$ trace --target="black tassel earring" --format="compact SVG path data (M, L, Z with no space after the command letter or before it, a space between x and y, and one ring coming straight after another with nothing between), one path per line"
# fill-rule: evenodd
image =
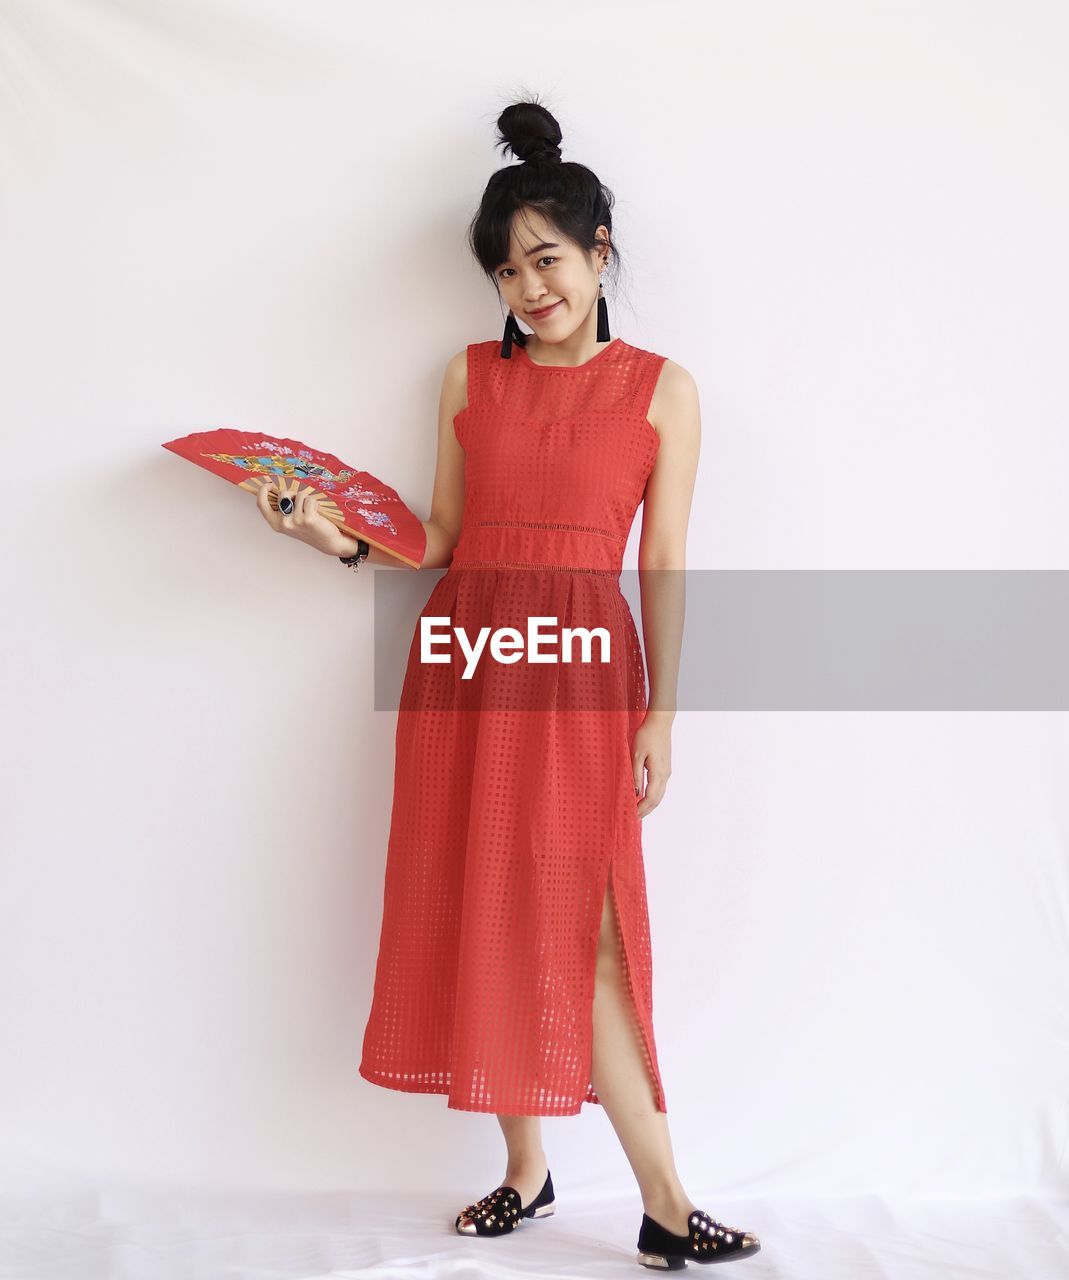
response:
M518 323L512 310L510 309L506 320L501 348L501 358L511 358L511 349L513 341L523 348L526 344L526 336L519 327Z
M599 281L599 291L597 309L597 324L596 341L601 344L610 341L610 334L608 321L607 304Z

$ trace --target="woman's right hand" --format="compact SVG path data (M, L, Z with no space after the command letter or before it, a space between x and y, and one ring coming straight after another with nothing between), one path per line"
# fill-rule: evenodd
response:
M323 515L319 508L319 497L311 487L302 488L297 478L289 479L261 475L258 479L257 505L264 518L274 531L297 539L325 554L336 555L348 554L349 541L336 524ZM288 515L270 504L269 497L273 491L281 498L287 496L293 500L293 511Z

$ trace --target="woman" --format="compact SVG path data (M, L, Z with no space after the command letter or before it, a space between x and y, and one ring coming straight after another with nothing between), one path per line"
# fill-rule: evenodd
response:
M635 1173L644 1205L637 1261L661 1269L751 1255L761 1247L756 1236L719 1223L689 1199L675 1170L652 1026L652 969L640 821L661 803L667 785L682 627L685 540L699 449L699 405L694 380L680 365L611 336L600 278L610 259L613 196L587 167L560 159L561 130L537 101L508 106L497 121L502 141L520 161L493 174L468 233L473 254L509 309L503 340L469 344L446 368L440 403L437 467L423 567L446 568L420 617L453 625L447 661L427 662L419 625L412 641L397 721L394 793L373 1001L364 1036L360 1075L391 1090L446 1093L449 1107L496 1113L507 1145L503 1183L455 1217L457 1232L492 1237L554 1210L554 1193L541 1137L539 1116L576 1114L584 1101L603 1105ZM471 672L471 639L493 629L515 643L534 620L563 627L600 628L610 660L494 661L484 651ZM268 504L266 483L258 499L266 520L328 554L363 559L369 545L341 533L301 495L292 516L282 517ZM645 500L639 560L651 689L647 703L641 645L618 576L636 508ZM371 562L396 565L394 558L371 548Z

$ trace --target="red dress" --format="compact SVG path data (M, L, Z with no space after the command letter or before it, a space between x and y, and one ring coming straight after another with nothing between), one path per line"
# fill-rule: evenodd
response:
M410 1092L445 1094L454 1109L520 1115L570 1115L599 1100L591 1082L592 1002L603 899L611 882L640 1049L659 1111L666 1111L652 1026L652 962L641 834L631 760L631 742L648 706L644 659L631 611L619 585L624 548L661 441L646 415L665 358L615 339L582 366L565 368L536 364L518 343L505 360L496 339L468 346L468 404L453 421L465 455L465 502L460 537L447 572L435 584L420 617L438 617L449 663L420 661L420 621L412 640L396 725L394 789L373 1000L364 1035L359 1074L377 1085ZM453 629L463 627L471 645L484 627L514 626L524 635L533 616L544 618L541 653L563 653L562 627L603 627L609 635L611 663L581 662L578 644L567 662L494 661L488 642L472 672Z

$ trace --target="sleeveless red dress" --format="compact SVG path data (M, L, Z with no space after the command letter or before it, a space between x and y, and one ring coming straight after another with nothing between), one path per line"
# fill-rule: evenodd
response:
M631 760L631 741L647 710L645 663L634 620L619 583L625 544L661 442L646 415L665 358L615 338L582 366L567 368L539 365L516 343L505 360L495 339L467 347L468 403L453 422L465 455L465 501L461 533L448 570L436 583L420 616L439 619L449 663L420 661L420 620L412 640L396 725L394 790L372 1004L364 1035L359 1074L377 1085L410 1092L445 1094L454 1109L520 1115L570 1115L599 1100L591 1082L592 1005L603 902L611 886L638 1042L658 1110L666 1111L652 1024L652 961L641 835ZM578 645L568 662L494 661L488 642L470 679L462 678L469 659L452 633L462 627L473 644L483 628L513 627L526 636L529 618L544 618L542 640L568 626L606 629L612 662L580 661ZM564 652L562 641L541 652Z

